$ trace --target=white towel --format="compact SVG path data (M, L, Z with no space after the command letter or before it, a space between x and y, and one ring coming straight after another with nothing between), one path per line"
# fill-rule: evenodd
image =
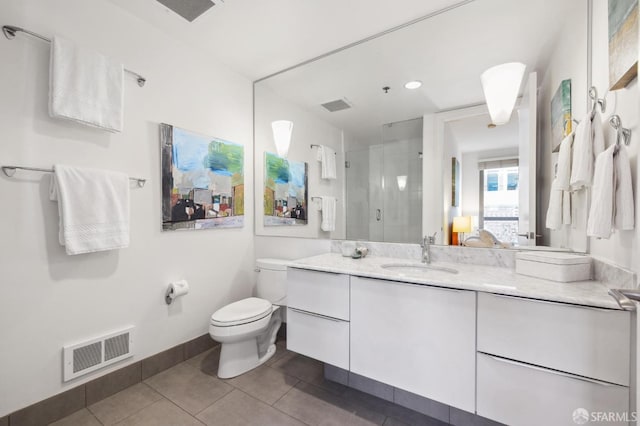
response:
M613 222L614 202L614 164L613 155L615 148L615 143L596 157L593 185L591 193L591 203L587 225L587 235L589 236L608 239L611 234Z
M571 198L569 190L570 186L571 162L571 150L574 137L573 132L562 140L558 157L556 175L552 184L546 219L546 227L553 230L560 229L562 225L571 225Z
M336 164L336 152L332 149L324 145L320 145L318 149L317 155L317 159L321 162L321 179L337 179Z
M129 246L129 178L122 173L100 170L56 165L50 187L50 200L58 202L60 225L59 241L69 255L123 248Z
M614 225L616 230L630 230L634 229L634 202L632 185L632 181L629 156L625 146L621 144L617 153L614 157L615 197L615 204Z
M570 183L572 190L581 190L579 189L590 187L593 179L593 167L595 159L598 155L604 151L604 136L600 114L596 112L592 120L589 114L577 126L575 135Z
M328 196L321 196L321 202L322 216L321 229L328 232L335 231L336 215L336 198Z
M51 44L50 65L50 75L49 112L51 117L69 119L87 125L113 132L121 132L123 127L123 66L112 62L100 53L91 50L75 47L71 42L55 35Z

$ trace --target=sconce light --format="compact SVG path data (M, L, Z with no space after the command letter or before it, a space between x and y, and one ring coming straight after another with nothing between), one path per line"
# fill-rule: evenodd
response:
M397 181L398 187L400 191L404 191L406 189L407 181L407 175L400 175L402 176L397 176Z
M458 217L454 217L453 221L452 232L462 234L462 238L458 235L458 245L461 245L464 240L464 233L468 233L472 231L472 216L460 216Z
M508 123L514 108L526 66L522 63L514 62L495 66L486 70L481 76L481 81L486 101L493 124L500 125Z
M288 152L291 140L291 136L293 127L293 122L286 120L278 120L272 122L272 127L274 140L278 156L285 158L287 157Z

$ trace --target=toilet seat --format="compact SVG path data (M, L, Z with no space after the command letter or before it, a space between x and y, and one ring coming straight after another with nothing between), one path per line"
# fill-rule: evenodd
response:
M273 308L272 304L267 300L254 297L250 297L227 305L213 313L211 317L211 325L218 327L227 327L236 326L256 321L271 315Z

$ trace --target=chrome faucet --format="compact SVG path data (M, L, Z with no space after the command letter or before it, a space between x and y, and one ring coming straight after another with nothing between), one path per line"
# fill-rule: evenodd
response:
M425 236L423 237L423 241L421 245L422 249L422 263L430 264L431 262L430 251L430 245L435 243L435 239L437 232L436 232L431 236Z

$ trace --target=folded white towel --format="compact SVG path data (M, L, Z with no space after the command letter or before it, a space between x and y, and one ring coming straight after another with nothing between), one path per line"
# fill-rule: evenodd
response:
M123 248L129 246L129 178L122 173L100 170L56 165L50 188L50 199L58 202L60 221L59 241L69 255Z
M573 133L563 139L560 146L556 171L556 175L552 184L546 219L546 227L553 230L560 229L562 225L571 225L571 198L570 193L571 155L572 144L574 139Z
M320 145L317 152L317 158L321 163L321 179L337 179L336 164L336 152L332 149L324 145Z
M593 170L595 158L604 151L605 144L601 118L599 113L596 112L592 120L589 114L577 125L574 143L573 157L570 183L572 190L581 190L579 189L590 187L593 180Z
M321 196L321 202L322 216L321 229L328 232L335 231L336 217L336 198L328 196Z
M615 193L615 206L614 225L616 230L630 230L634 229L634 202L632 184L632 179L630 167L630 162L627 150L625 146L621 144L617 153L614 157Z
M51 117L69 119L87 125L113 132L121 132L123 127L123 66L112 62L100 53L90 50L76 47L71 42L55 35L51 44L50 65L50 77L49 112Z
M614 207L614 164L613 155L615 148L615 143L596 157L593 185L591 193L591 204L587 224L587 236L607 239L611 236Z

